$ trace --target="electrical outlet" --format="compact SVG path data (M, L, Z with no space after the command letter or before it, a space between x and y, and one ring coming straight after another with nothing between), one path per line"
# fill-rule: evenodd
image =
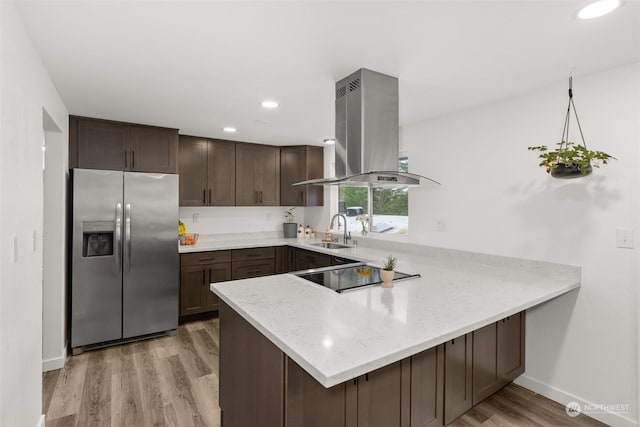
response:
M436 223L436 228L438 232L446 232L447 230L447 225L446 221L442 220L438 220Z
M193 213L192 218L193 223L195 224L199 223L199 213Z
M624 229L618 228L616 231L616 240L618 248L626 248L630 249L634 248L633 239L633 229Z

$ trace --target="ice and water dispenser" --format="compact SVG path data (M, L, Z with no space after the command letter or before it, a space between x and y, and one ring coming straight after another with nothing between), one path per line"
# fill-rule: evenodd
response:
M83 235L82 256L86 257L109 256L113 255L114 245L114 221L83 221Z

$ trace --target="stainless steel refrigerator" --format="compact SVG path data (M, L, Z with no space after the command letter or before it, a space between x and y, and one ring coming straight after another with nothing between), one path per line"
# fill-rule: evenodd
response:
M73 190L71 279L71 346L75 355L86 347L172 330L178 327L179 287L179 262L177 234L178 214L178 175L78 169L74 169L72 175Z

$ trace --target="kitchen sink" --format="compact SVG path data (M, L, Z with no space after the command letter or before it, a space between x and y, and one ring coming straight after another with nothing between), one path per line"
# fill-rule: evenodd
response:
M318 242L314 243L311 243L308 245L320 247L327 249L339 249L350 248L353 246L330 242Z

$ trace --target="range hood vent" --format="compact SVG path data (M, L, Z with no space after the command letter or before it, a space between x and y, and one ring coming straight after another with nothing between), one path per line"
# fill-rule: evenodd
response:
M335 177L311 180L293 184L298 185L314 184L319 185L338 185L385 187L414 186L426 181L438 184L437 181L415 174L398 171L399 145L399 111L398 78L362 68L337 82L335 90L335 140Z

